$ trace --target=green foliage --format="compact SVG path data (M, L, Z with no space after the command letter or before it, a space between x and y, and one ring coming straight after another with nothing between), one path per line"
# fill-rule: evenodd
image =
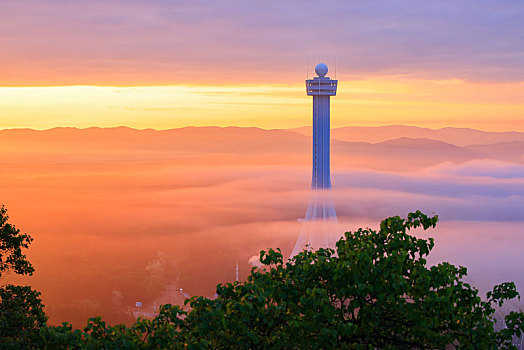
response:
M39 292L33 290L28 286L8 285L0 287L0 349L7 349L33 348L40 344L39 329L46 325L47 317L43 310L43 306ZM2 206L0 210L0 277L7 272L11 271L23 275L32 275L34 268L22 252L23 248L28 248L32 240L29 235L22 233L14 226L8 223L8 217L6 209Z
M28 286L20 286L8 285L0 288L0 349L16 349L37 347L41 342L39 335L40 328L46 325L47 317L43 311L43 307L39 292L33 290Z
M3 205L0 209L0 276L9 270L13 271L17 274L30 275L34 272L34 268L22 252L22 248L28 248L33 239L27 234L21 233L15 226L8 223L8 218L7 211Z
M185 345L174 339L179 339L178 334L184 323L184 318L188 312L181 310L179 306L163 305L160 309L159 315L153 320L140 319L129 327L124 325L108 326L100 317L90 318L87 325L83 330L73 329L71 325L65 322L61 326L45 327L40 330L41 346L46 349L185 349Z
M316 251L304 251L285 263L279 249L260 252L260 261L265 265L264 269L253 269L246 282L217 285L218 298L213 300L202 297L192 297L186 301L190 311L167 305L162 307L159 316L152 320L140 320L128 328L122 325L110 327L98 318L90 319L84 331L74 330L69 324L41 329L42 341L48 349L68 348L96 349L100 348L141 349L198 349L221 348L250 349L258 348L293 349L430 349L443 348L451 344L458 348L470 349L477 348L486 349L511 348L511 337L524 331L524 313L515 311L506 316L507 328L496 333L493 304L501 305L506 300L519 297L513 283L504 283L494 288L483 302L477 290L462 281L468 270L445 263L428 267L426 259L434 244L433 239L424 240L408 234L410 229L435 227L438 217L429 217L418 211L408 215L407 219L393 217L383 220L379 230L363 229L345 233L345 237L337 242L336 249L320 249Z

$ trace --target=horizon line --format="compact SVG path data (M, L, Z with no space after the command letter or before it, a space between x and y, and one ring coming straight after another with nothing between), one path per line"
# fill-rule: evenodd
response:
M305 125L288 128L268 128L257 126L249 126L231 125L225 126L213 125L188 125L170 128L155 128L151 127L145 128L140 128L123 125L109 126L101 126L95 125L86 127L70 126L58 126L47 128L15 127L8 127L0 128L0 131L15 130L48 131L58 129L74 129L78 130L99 129L128 129L140 131L150 130L159 131L164 131L188 128L218 128L222 129L231 128L243 128L247 129L251 128L263 130L293 130L313 127L310 125ZM399 127L413 128L437 131L448 129L463 130L469 130L490 133L524 133L524 130L511 130L497 131L485 130L476 128L448 126L439 128L432 128L423 126L403 124L385 124L381 125L348 125L332 127L331 130L346 128L376 128Z

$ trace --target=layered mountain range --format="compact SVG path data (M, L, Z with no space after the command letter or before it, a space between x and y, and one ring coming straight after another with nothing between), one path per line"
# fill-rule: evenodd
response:
M53 157L74 153L78 161L93 160L92 156L99 160L112 159L125 152L127 159L140 159L164 157L172 159L183 158L189 162L192 154L198 159L212 157L218 153L227 154L223 162L241 162L267 164L307 164L311 151L311 128L306 127L290 130L229 127L190 127L166 130L138 130L125 127L80 129L72 128L56 128L42 131L27 129L10 129L0 131L0 146L4 154L4 161L18 158L20 154ZM394 125L381 127L345 127L332 129L332 148L333 166L396 170L411 170L447 161L463 162L475 159L490 159L524 163L524 132L487 132L470 129L445 128L437 130ZM278 157L264 157L264 155L278 154Z

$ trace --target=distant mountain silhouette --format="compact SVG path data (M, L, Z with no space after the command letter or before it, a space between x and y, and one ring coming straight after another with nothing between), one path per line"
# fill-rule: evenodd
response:
M166 160L190 162L208 162L228 164L239 163L265 165L309 165L311 152L311 138L299 132L289 130L231 127L189 127L166 130L157 130L149 129L139 130L125 127L107 128L94 128L85 129L69 128L56 128L42 131L27 129L9 129L0 131L0 146L4 154L4 161L16 160L22 154L32 162L44 157L48 160L79 162L109 161L124 158L128 160L145 161L162 159ZM403 136L374 143L334 139L332 143L332 157L334 166L355 167L402 171L407 171L447 161L454 163L486 158L524 162L524 141L517 141L490 143L493 139L502 137L508 133L486 133L491 135L486 144L459 146L439 140L419 137L415 138ZM407 130L409 135L422 128L393 126L377 128L364 128L363 131L375 129L382 132L382 137ZM482 132L469 129L453 129L457 138L460 132L464 132L464 139ZM446 131L434 130L434 136ZM517 138L521 133L509 133ZM358 129L352 128L341 128L345 131ZM16 152L5 152L12 149Z
M491 144L487 144L472 145L465 147L467 149L484 153L487 157L503 160L517 161L524 162L524 141L511 141L509 142L503 142Z
M407 170L412 170L448 161L456 163L464 162L475 159L486 158L486 156L482 151L476 150L472 150L450 144L444 142L421 138L410 138L404 137L378 143L348 142L333 140L333 151L334 159L341 157L352 157L354 162L352 166L356 166L360 167L358 162L362 160L361 166L369 168L394 170L398 171Z
M466 128L457 128L449 127L438 129L433 129L411 126L393 125L387 126L371 127L351 126L331 129L331 134L332 138L344 141L356 141L376 143L388 140L402 137L417 138L424 138L441 141L460 146L479 144L487 144L514 141L524 141L524 132L489 132ZM305 135L311 136L311 127L299 127L301 128L290 129Z
M124 127L104 128L93 127L85 129L69 128L56 128L45 130L19 129L8 129L0 131L0 143L8 143L45 146L63 150L63 146L77 148L146 149L158 149L197 152L272 152L281 151L283 146L287 151L301 151L301 143L306 143L309 138L295 132L284 130L268 130L251 127L246 128L234 127L188 127L164 130L145 129L141 130Z

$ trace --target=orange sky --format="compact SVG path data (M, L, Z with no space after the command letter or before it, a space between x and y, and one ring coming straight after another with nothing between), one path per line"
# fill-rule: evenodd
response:
M309 125L311 116L311 100L306 96L300 75L294 85L210 85L206 84L121 87L113 86L0 87L0 128L26 128L45 129L59 126L88 127L127 126L137 128L167 129L191 125L195 126L212 125L258 126L264 128L287 128ZM386 76L355 80L340 80L339 93L332 101L332 126L405 124L437 128L449 126L474 128L491 131L524 130L522 118L524 107L524 83L506 82L468 82L456 79L438 80L407 79L399 76Z

